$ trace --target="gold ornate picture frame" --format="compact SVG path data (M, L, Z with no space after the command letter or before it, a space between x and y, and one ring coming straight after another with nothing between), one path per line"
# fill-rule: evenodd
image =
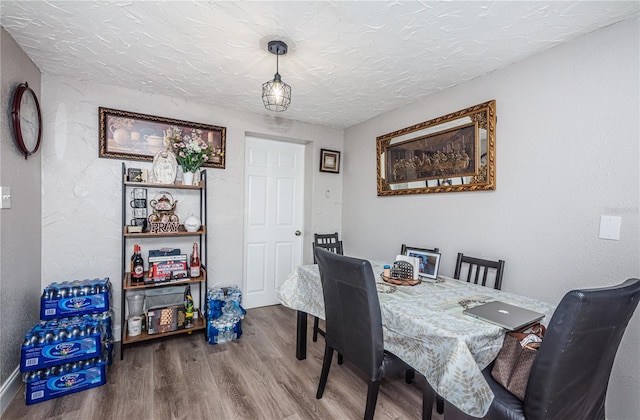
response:
M185 134L194 133L210 145L212 149L216 152L212 159L203 164L203 167L218 168L225 169L226 147L226 128L218 126L186 121L99 107L99 157L133 160L152 161L155 154L159 151L166 150L165 134L168 129L175 127Z
M495 128L496 122L495 99L462 110L377 137L377 188L378 196L446 192L492 190L496 189L495 176Z

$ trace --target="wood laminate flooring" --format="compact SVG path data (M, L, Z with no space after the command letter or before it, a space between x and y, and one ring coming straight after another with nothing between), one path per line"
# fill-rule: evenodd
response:
M243 336L238 340L218 345L209 345L202 332L148 341L126 347L124 361L117 352L107 374L107 383L102 386L29 406L25 404L23 386L2 415L2 419L74 420L117 419L140 420L190 419L304 420L311 419L361 419L364 414L367 387L364 377L346 361L340 366L334 357L323 399L315 399L322 362L325 341L321 336L316 343L312 342L309 327L307 359L299 362L295 357L295 326L296 312L280 305L267 307L250 309L242 324ZM413 384L405 384L403 376L381 383L374 419L420 419L422 402L421 378L416 378ZM433 409L433 420L442 420Z

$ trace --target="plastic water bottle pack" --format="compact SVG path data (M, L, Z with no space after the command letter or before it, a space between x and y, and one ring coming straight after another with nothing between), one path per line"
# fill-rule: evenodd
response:
M242 335L241 322L246 314L246 310L241 306L242 292L237 286L222 288L210 288L207 293L207 339L210 344L220 344L237 339Z

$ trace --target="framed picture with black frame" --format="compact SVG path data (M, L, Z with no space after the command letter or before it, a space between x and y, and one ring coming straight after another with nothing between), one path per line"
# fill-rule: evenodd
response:
M320 171L322 172L339 173L340 167L340 152L326 149L321 149L320 154Z
M404 255L419 258L420 262L419 265L419 277L423 279L428 279L437 280L441 255L439 252L418 248L404 247Z

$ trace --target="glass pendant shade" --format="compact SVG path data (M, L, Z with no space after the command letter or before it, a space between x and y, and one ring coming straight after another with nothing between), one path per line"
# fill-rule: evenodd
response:
M280 74L276 73L273 80L267 82L262 85L262 96L264 105L268 110L279 112L287 109L291 102L291 87L287 84L281 81Z

